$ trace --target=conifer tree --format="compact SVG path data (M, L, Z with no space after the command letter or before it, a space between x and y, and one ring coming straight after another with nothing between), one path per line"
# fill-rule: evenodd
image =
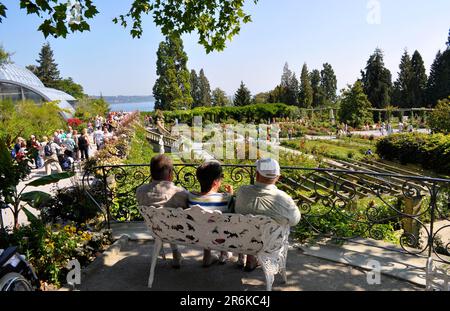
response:
M413 77L411 88L412 96L412 107L418 108L426 106L426 100L425 95L427 83L427 78L426 71L422 57L416 49L412 57L412 61Z
M400 69L397 79L394 84L393 93L392 100L393 98L393 105L405 108L411 108L413 105L413 99L412 84L414 75L413 71L412 62L411 58L406 49L402 55L399 67Z
M192 107L194 108L202 105L199 103L201 102L201 98L200 87L199 79L197 75L195 70L193 69L190 74L191 98L192 96L193 102Z
M251 102L251 94L250 92L243 82L242 80L240 86L235 95L234 100L234 105L237 106L245 106L250 104Z
M42 82L46 87L56 88L58 84L61 79L59 70L57 65L54 59L54 54L49 43L43 45L39 54L39 59L36 60L38 65L35 69L35 74Z
M361 72L362 76L362 82L364 91L367 96L373 107L378 108L383 108L389 105L391 100L392 86L392 79L390 71L384 66L383 53L378 47L370 57L367 63L365 70Z
M316 69L312 71L310 75L311 85L313 92L313 101L312 106L315 107L319 107L323 105L324 101L324 92L322 88L321 81L321 76L320 71Z
M180 37L173 36L165 38L167 39L160 43L157 53L157 73L158 77L153 88L153 92L155 99L155 109L165 110L190 109L193 101L191 94L190 75L186 65L188 58L183 48L183 43Z
M199 75L199 81L200 101L200 105L204 107L210 107L211 105L211 91L209 82L205 75L204 71L205 70L201 69Z
M448 49L442 53L439 51L431 67L430 74L427 85L427 90L428 106L434 107L440 99L446 99L450 94L450 49Z
M311 108L313 101L313 91L307 66L306 62L302 68L302 70L300 79L300 83L299 102L300 106L307 108Z
M326 104L330 104L335 102L337 97L336 93L337 91L337 78L334 71L333 67L328 63L324 63L326 64L323 64L323 69L320 73L321 79L321 87Z

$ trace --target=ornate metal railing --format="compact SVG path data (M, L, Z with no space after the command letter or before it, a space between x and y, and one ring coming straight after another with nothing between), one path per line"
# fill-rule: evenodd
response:
M419 256L432 257L442 262L450 263L450 180L434 178L349 170L291 167L282 167L282 175L278 187L291 195L296 202L302 214L302 219L299 225L293 229L293 236L301 240L305 240L314 237L328 237L340 240L360 238L389 241L398 246L391 249ZM137 187L150 181L150 165L119 165L97 167L85 173L83 183L89 196L98 200L106 217L108 226L111 220L127 221L139 219L140 215L137 209L134 195ZM237 188L245 184L253 184L255 180L255 167L251 165L224 165L224 184L231 183ZM175 165L174 183L189 190L198 189L194 164Z

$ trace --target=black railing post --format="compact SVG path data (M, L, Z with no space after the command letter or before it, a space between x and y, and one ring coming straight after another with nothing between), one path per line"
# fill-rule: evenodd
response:
M254 178L254 173L253 166L251 166L250 169L250 184L254 185L253 184L255 183Z
M432 258L433 248L433 234L435 218L435 212L437 200L437 196L438 192L436 185L436 182L434 182L431 189L430 204L431 204L430 211L431 212L430 219L430 228L428 240L428 248L429 246L428 254L428 258Z
M106 172L104 167L102 167L103 185L104 196L105 200L107 215L107 228L110 229L110 211L109 200L107 184L107 177Z

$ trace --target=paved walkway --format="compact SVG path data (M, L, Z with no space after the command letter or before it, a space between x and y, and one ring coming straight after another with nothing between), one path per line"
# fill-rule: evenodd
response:
M424 290L416 285L383 275L379 285L369 285L367 281L367 274L364 270L346 265L332 262L303 254L301 250L291 249L288 254L287 267L288 284L282 284L280 276L275 277L273 291L280 291L403 291ZM265 279L261 267L250 273L241 270L231 261L224 265L214 265L209 268L201 267L202 250L181 248L184 258L181 269L177 270L171 267L171 255L169 247L165 244L167 260L159 259L156 267L154 283L152 290L159 291L265 291ZM118 253L98 259L97 268L90 271L82 277L81 291L109 291L113 290L122 291L150 290L147 286L152 252L153 242L129 241Z

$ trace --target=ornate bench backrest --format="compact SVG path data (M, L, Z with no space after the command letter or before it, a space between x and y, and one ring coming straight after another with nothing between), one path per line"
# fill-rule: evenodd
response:
M153 236L158 238L165 242L186 245L194 245L201 248L236 252L255 255L261 252L271 253L278 250L287 243L289 232L289 226L279 224L270 218L265 216L260 216L233 214L223 214L217 211L212 212L204 210L199 206L195 206L189 209L176 209L158 208L147 206L139 206L140 210Z

